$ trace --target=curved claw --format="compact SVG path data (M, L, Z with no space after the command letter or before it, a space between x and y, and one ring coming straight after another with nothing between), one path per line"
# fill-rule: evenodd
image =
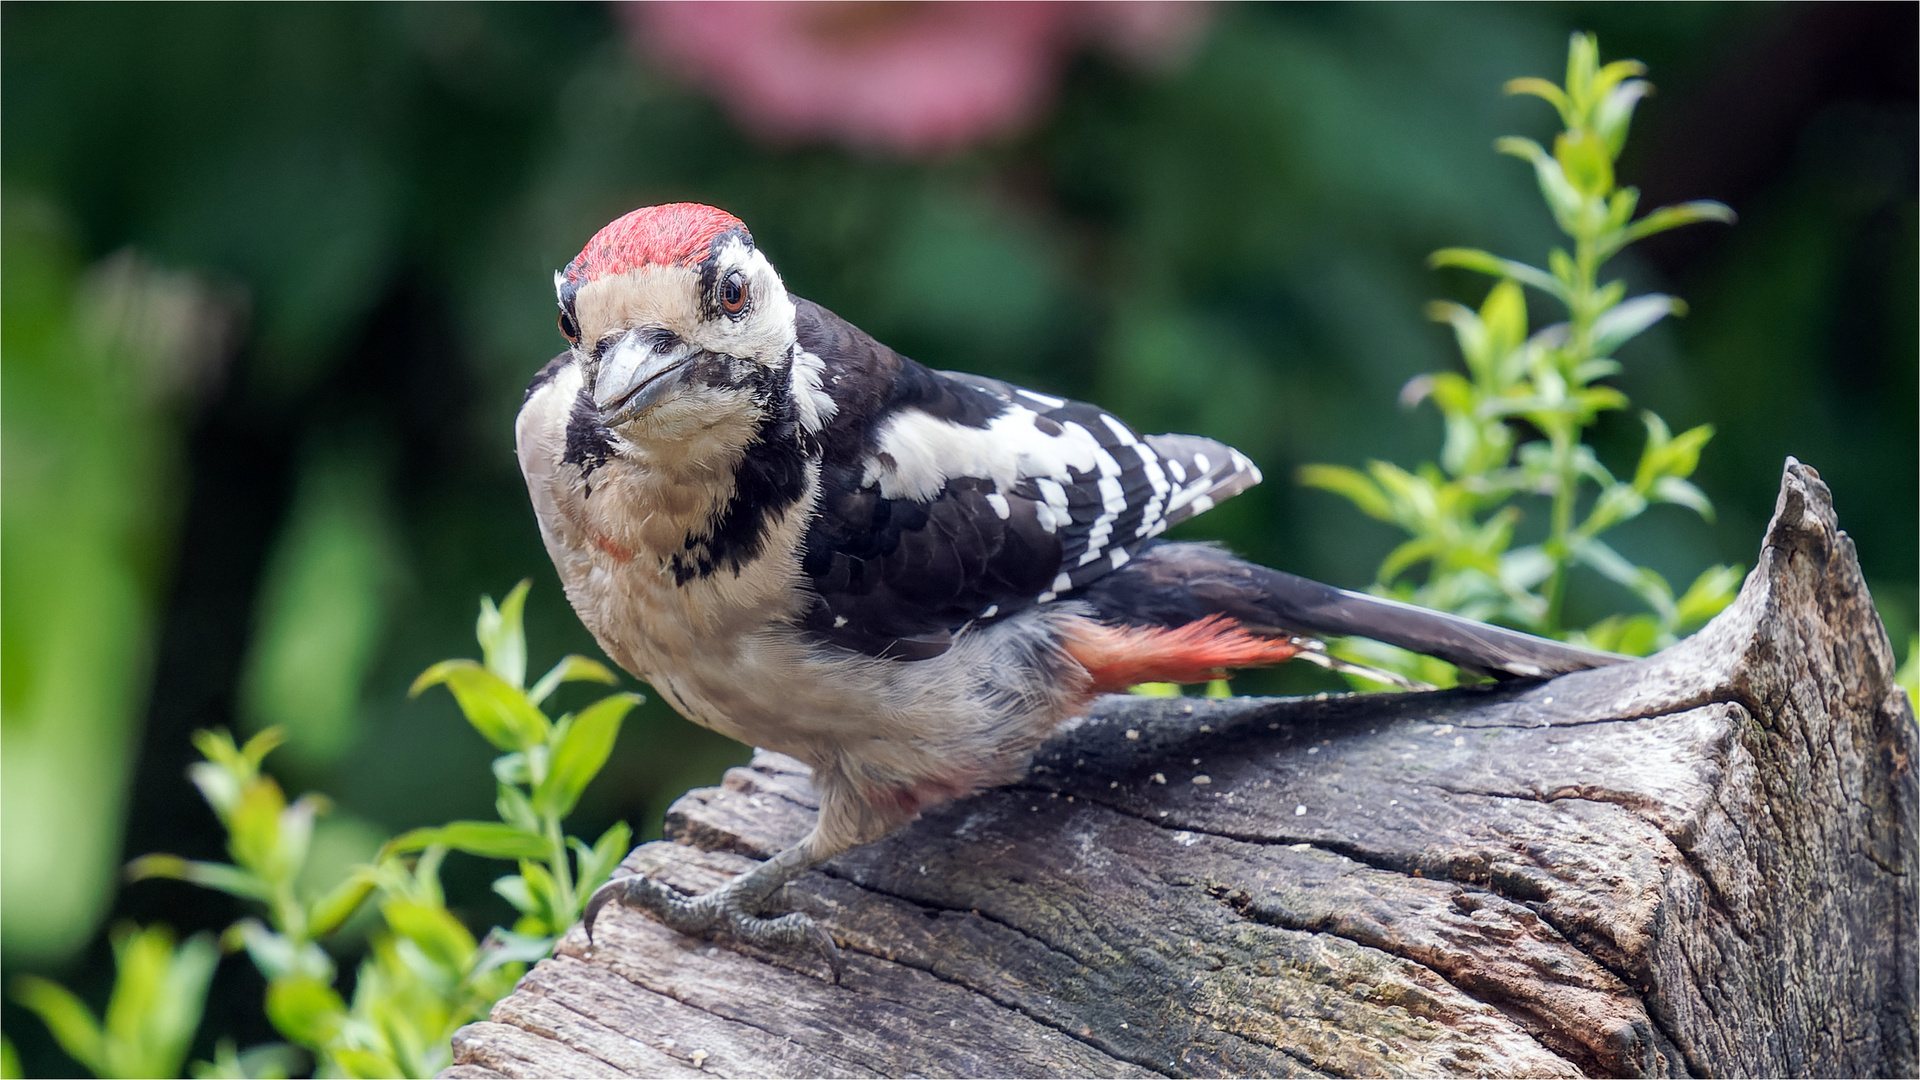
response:
M727 916L728 930L741 939L762 947L789 948L810 945L818 951L830 969L829 983L840 983L842 971L840 951L830 935L811 917L803 913L795 912L771 919L755 916L734 908Z
M593 927L599 913L609 902L622 899L628 888L628 884L637 874L612 878L593 892L585 906L582 918L582 925L590 945L593 940Z

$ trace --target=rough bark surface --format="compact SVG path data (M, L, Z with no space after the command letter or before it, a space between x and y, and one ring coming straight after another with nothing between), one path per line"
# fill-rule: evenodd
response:
M830 986L816 958L683 938L643 916L610 907L592 948L576 928L491 1015L457 1035L451 1076L1486 1075L1920 1075L1916 1028L1914 719L1854 556L1816 472L1791 460L1761 555L1736 604L1698 635L1648 660L1526 687L1300 700L1109 699L1045 747L1029 780L946 807L882 842L843 855L789 887L786 901L825 924L845 951L845 979ZM815 812L804 767L764 753L715 788L689 792L668 815L668 840L636 849L626 866L704 891L802 835Z

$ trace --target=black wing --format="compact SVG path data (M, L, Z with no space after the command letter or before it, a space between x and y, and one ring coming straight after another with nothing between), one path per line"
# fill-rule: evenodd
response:
M1171 526L1258 482L1260 474L1244 456L1212 440L1178 435L1143 436L1098 408L970 375L932 371L893 352L819 306L799 300L799 345L822 360L822 385L837 407L822 436L821 497L808 532L803 566L819 598L805 624L838 645L877 655L916 660L944 652L952 632L971 621L1000 618L1081 589L1129 560L1139 547Z

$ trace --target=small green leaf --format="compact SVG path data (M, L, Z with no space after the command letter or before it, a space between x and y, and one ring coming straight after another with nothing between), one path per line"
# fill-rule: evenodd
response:
M1364 513L1379 520L1392 522L1396 520L1392 503L1376 484L1364 474L1346 466L1311 464L1300 467L1296 475L1300 483L1345 497Z
M238 865L257 874L271 885L278 885L290 880L289 868L281 864L277 857L281 847L281 815L288 807L278 784L271 777L260 777L247 787L229 821L229 849Z
M1427 392L1445 415L1464 417L1473 414L1475 404L1475 388L1467 379L1454 372L1439 372L1430 377L1427 384Z
M1495 283L1478 313L1487 333L1485 364L1488 375L1475 374L1484 382L1488 382L1500 361L1526 341L1528 334L1528 322L1524 296L1517 282L1510 277Z
M510 684L493 671L470 660L451 660L432 665L416 679L409 692L414 697L433 685L444 684L448 686L470 724L495 746L506 751L524 751L544 743L550 731L550 722L527 698L526 694Z
M491 764L491 769L499 783L509 785L527 785L533 783L530 765L527 754L515 751L495 758Z
M1569 97L1576 106L1590 105L1594 79L1598 69L1598 51L1597 38L1592 33L1577 31L1570 35L1565 85Z
M405 900L391 900L381 906L381 913L387 924L394 932L413 942L429 960L456 978L464 976L474 961L477 944L468 930L444 908Z
M270 979L299 976L330 984L335 972L332 960L318 945L310 941L302 943L286 935L272 931L257 919L242 919L228 929L226 937L230 939L236 937L258 969Z
M494 927L480 945L478 959L472 970L472 976L477 976L511 963L532 963L547 957L558 940L557 936L528 935Z
M1573 396L1579 406L1582 422L1590 422L1592 416L1600 412L1627 408L1630 400L1619 390L1606 386L1591 386L1580 390Z
M1697 469L1700 453L1712 438L1716 430L1712 424L1701 424L1673 438L1664 449L1661 471L1668 475L1681 478L1689 477Z
M251 778L215 762L205 761L188 765L187 775L222 822L226 823L240 802L241 795Z
M593 844L591 865L583 869L580 880L584 883L591 881L595 887L609 877L628 853L631 847L631 828L623 821L613 823Z
M1581 214L1586 197L1567 176L1560 162L1532 139L1509 136L1495 140L1497 151L1531 162L1534 167L1539 188L1557 224L1568 236L1579 236L1581 231Z
M1606 92L1594 109L1592 123L1594 132L1604 143L1610 157L1617 159L1623 148L1637 103L1652 92L1652 84L1638 79L1624 82Z
M1646 294L1618 304L1597 318L1593 325L1592 351L1598 356L1607 356L1666 316L1683 314L1686 306L1676 298L1662 294Z
M103 1022L111 1076L177 1076L199 1024L207 993L219 956L211 934L200 933L175 946L172 932L159 926L139 930L123 925L113 936L118 974Z
M324 895L313 902L309 910L308 932L315 937L324 937L337 929L349 919L372 892L377 882L377 874L372 867L359 867L345 880Z
M1554 568L1554 562L1537 544L1505 551L1499 559L1499 581L1511 588L1521 591L1533 588L1550 577Z
M1571 129L1560 134L1555 140L1554 157L1564 178L1581 196L1591 199L1609 196L1614 186L1612 155L1598 136L1582 129Z
M1578 121L1571 103L1562 89L1548 80L1536 77L1523 77L1509 80L1503 87L1504 94L1513 95L1530 95L1542 98L1554 106L1561 118L1563 124L1570 127Z
M607 696L578 713L555 749L546 776L533 793L533 805L540 814L563 818L571 812L586 787L606 763L618 734L624 715L642 700L637 694L624 693Z
M1489 363L1490 351L1487 341L1487 330L1479 313L1460 304L1448 301L1431 301L1425 307L1426 316L1432 321L1449 323L1454 330L1457 344L1471 371L1479 378L1482 367ZM1409 403L1408 390L1403 389L1400 398L1403 404ZM1418 376L1408 383L1408 387L1427 376Z
M1576 636L1575 643L1587 647L1629 656L1647 656L1665 646L1669 636L1664 630L1660 619L1650 614L1612 615L1588 628L1583 634Z
M525 600L531 584L530 578L519 582L496 609L490 597L483 597L481 613L476 626L476 636L482 648L486 667L516 690L524 686L526 657L523 615Z
M1407 569L1422 562L1439 557L1443 550L1440 541L1433 538L1417 537L1402 543L1392 550L1382 562L1376 575L1382 584L1391 582Z
M1632 485L1623 483L1612 483L1603 488L1587 518L1578 531L1585 536L1595 536L1644 512L1648 502Z
M271 898L272 888L258 876L244 869L228 864L186 860L174 855L152 854L135 859L126 866L125 874L129 882L158 878L185 881L245 899L266 901Z
M1507 277L1537 289L1564 302L1567 296L1565 287L1550 274L1527 264L1498 257L1482 250L1463 248L1447 248L1436 251L1429 256L1429 265L1433 267L1454 267L1499 277Z
M1666 623L1674 622L1676 610L1671 588L1661 575L1649 568L1635 566L1604 542L1597 539L1576 537L1572 545L1574 559L1633 591Z
M266 1011L269 1019L280 1033L292 1041L315 1051L327 1048L339 1034L348 1017L345 1003L329 984L307 975L290 975L270 981L266 997Z
M539 818L527 796L518 786L504 783L497 786L496 809L502 821L528 833L539 834L542 827Z
M105 1058L104 1037L98 1022L83 1002L63 987L44 978L29 975L15 979L12 990L14 1000L37 1015L50 1031L63 1051L99 1076L110 1076L110 1068Z
M538 681L528 693L529 699L536 705L541 704L561 683L571 681L591 681L618 686L618 677L609 669L596 661L577 655L571 654L564 657Z
M1618 361L1605 357L1586 360L1576 366L1572 374L1572 381L1577 384L1584 385L1599 379L1617 374L1623 370L1623 366Z
M327 1055L340 1074L353 1080L377 1080L411 1074L391 1057L372 1050L348 1047L337 1047L328 1051ZM410 1075L424 1075L424 1073L414 1073Z
M1743 582L1743 570L1739 566L1715 565L1702 572L1676 603L1676 630L1685 633L1702 626L1716 616L1736 599Z
M1705 520L1711 523L1714 519L1714 509L1708 497L1695 484L1674 476L1666 476L1656 481L1652 490L1652 497L1660 502L1684 506L1695 511Z
M1639 192L1637 188L1628 186L1617 189L1608 200L1605 229L1610 232L1617 232L1626 227L1637 207Z
M506 900L517 910L523 914L535 915L540 913L539 903L533 895L524 878L517 874L503 876L494 880L491 886L492 890Z
M294 1046L284 1042L265 1043L239 1052L231 1039L222 1037L217 1043L213 1061L196 1062L191 1072L195 1080L283 1080L305 1070L303 1066L305 1054Z
M1700 200L1656 209L1627 227L1609 241L1602 249L1603 258L1632 243L1664 231L1690 224L1709 221L1732 224L1738 219L1732 209L1719 202L1708 200Z
M502 822L456 821L443 826L414 829L391 840L382 849L382 857L437 846L442 846L487 858L508 859L544 858L552 853L545 837Z
M523 860L520 864L520 875L526 885L534 907L529 916L545 928L545 932L556 933L564 931L575 919L578 913L562 900L559 885L547 868L539 863Z

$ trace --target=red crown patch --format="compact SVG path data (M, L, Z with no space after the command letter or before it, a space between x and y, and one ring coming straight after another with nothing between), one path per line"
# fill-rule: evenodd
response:
M647 265L695 267L708 257L714 239L731 230L747 233L744 223L725 211L697 203L674 203L639 208L613 221L597 232L565 270L566 281L582 283L622 273Z

